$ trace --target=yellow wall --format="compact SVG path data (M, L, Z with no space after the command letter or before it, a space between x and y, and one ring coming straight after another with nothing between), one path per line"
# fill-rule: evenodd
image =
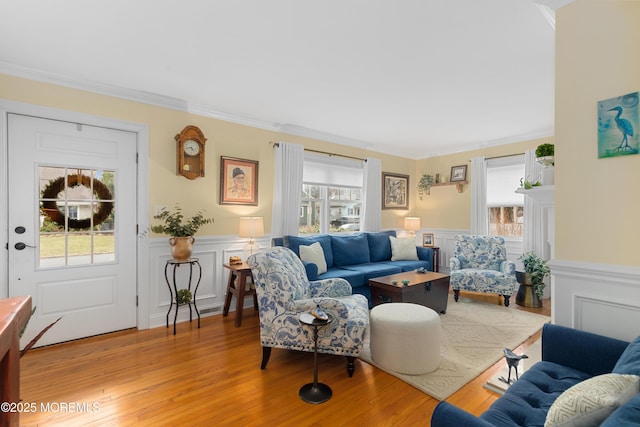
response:
M421 217L421 224L424 228L447 229L470 229L471 223L471 171L470 160L477 156L492 157L522 153L526 150L534 149L542 143L554 143L553 137L491 147L444 156L430 158L417 161L414 176L418 179L424 174L434 175L438 173L449 181L451 167L461 165L467 165L467 185L464 185L462 193L458 193L455 186L432 187L430 195L425 195L421 201L415 193L416 206L415 215ZM514 191L518 188L519 183L514 183Z
M638 245L640 241L640 198L638 192L640 181L640 155L597 159L597 102L640 90L640 1L587 1L581 0L570 4L557 12L556 55L556 164L555 184L556 216L556 257L560 259L623 265L639 266ZM636 136L640 129L635 129Z
M268 142L282 140L303 145L308 148L363 158L372 157L381 159L383 171L406 174L410 174L415 162L412 160L306 138L274 132L163 108L55 85L0 74L0 98L54 108L67 110L147 125L149 129L149 210L152 215L154 206L171 206L178 201L186 214L190 215L200 209L206 209L206 216L212 216L216 222L205 227L198 233L204 235L232 235L237 233L239 216L253 215L265 217L265 232L270 233L274 173L273 166L273 150ZM219 182L220 156L235 157L259 161L259 206L239 206L219 205ZM206 138L205 177L192 181L176 174L176 143L173 137L189 124L196 125L202 130ZM408 210L398 211L384 211L382 217L382 228L394 228L402 225L397 216L407 216Z

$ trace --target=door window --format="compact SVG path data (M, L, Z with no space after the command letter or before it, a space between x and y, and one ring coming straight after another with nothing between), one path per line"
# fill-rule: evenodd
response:
M39 201L40 210L39 247L38 268L44 268L110 263L116 261L115 246L115 171L95 169L80 169L68 167L40 166L38 170L40 196Z

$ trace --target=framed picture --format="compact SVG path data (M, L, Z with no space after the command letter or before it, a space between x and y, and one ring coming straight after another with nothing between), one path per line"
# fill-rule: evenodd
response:
M405 175L395 174L384 172L383 171L382 176L383 181L382 186L383 190L382 199L382 209L408 209L409 204L408 200L409 176Z
M219 203L233 205L258 205L258 161L248 160L221 156L220 179L220 196Z
M432 233L423 233L422 238L423 243L423 247L434 247L434 234Z
M450 182L455 182L466 181L467 167L467 165L462 165L458 166L452 166L451 171Z

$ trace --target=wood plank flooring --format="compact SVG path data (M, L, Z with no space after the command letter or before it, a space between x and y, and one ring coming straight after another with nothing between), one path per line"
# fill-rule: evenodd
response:
M235 328L233 313L227 318L217 315L203 319L199 330L196 322L178 324L176 337L165 327L139 331L132 329L43 348L32 350L21 359L21 405L28 411L20 414L20 426L204 426L221 425L254 426L402 426L428 425L437 400L394 377L360 360L356 360L356 372L351 379L346 373L346 357L319 355L319 380L333 388L333 398L321 405L306 404L298 396L299 387L313 380L313 354L274 349L266 370L260 371L261 352L257 311L245 309L241 328ZM499 396L481 387L505 362L498 362L447 400L475 414L483 412ZM550 305L547 299L543 308L526 310L549 315ZM538 334L517 349L522 350L539 338ZM510 309L524 309L512 303Z

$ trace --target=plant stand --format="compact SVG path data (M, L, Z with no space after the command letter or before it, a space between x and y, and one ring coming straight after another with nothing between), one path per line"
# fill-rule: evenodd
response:
M542 302L534 290L533 284L530 283L529 278L524 272L517 272L517 280L520 285L516 297L516 304L524 307L533 308L537 308L542 306Z

